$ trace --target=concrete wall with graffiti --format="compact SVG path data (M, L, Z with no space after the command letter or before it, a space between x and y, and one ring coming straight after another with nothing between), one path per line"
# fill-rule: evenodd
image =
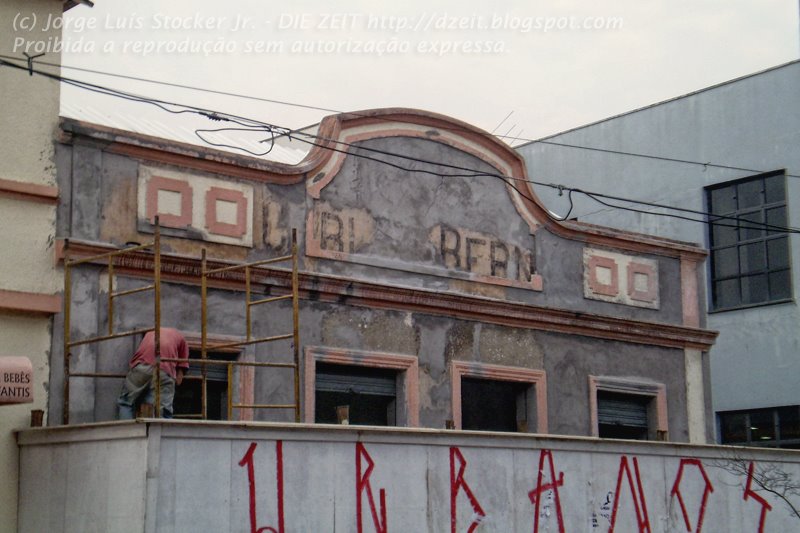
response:
M282 533L291 531L418 532L596 531L601 532L789 532L800 528L800 453L789 451L516 436L445 431L361 430L331 426L305 427L205 426L195 423L149 421L77 428L35 429L21 432L21 489L26 496L20 507L20 532L59 531L193 531Z

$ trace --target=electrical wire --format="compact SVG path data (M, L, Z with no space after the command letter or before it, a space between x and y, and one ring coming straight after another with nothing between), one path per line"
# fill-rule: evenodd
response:
M572 192L580 193L601 204L611 208L659 216L663 216L716 226L766 230L787 233L800 233L800 229L761 223L739 218L719 215L619 197L589 192L576 188L480 171L436 161L431 161L405 155L352 144L274 125L254 119L212 110L138 95L25 67L0 59L0 66L6 66L36 74L80 88L106 95L142 103L148 103L172 114L193 113L215 121L230 121L243 127L241 128L221 128L214 130L200 129L194 130L199 138L210 145L238 149L254 155L265 155L274 147L275 132L291 137L293 133L298 140L317 147L378 162L406 172L417 172L444 178L462 178L487 177L499 179L525 199L535 203L533 198L514 185L513 181L523 181L533 184L569 192L570 209L565 217L556 217L560 221L567 220L573 209ZM210 142L201 134L218 131L263 131L269 135L270 147L266 152L260 154L238 146ZM467 174L445 173L416 168L407 167L381 159L332 147L330 144L340 144L355 150L369 151L420 163L470 172ZM610 204L597 198L603 198L664 209L693 213L706 216L714 220L701 220L670 213L656 213L626 206ZM738 224L724 224L717 220L733 220ZM299 136L311 137L316 141L301 140ZM321 140L328 144L320 144L315 140ZM184 109L170 109L175 107Z
M65 65L44 61L36 60L32 63L54 67L140 82L213 94L299 108L340 114L345 113L359 116L359 112L346 112L341 110L313 105L255 96L176 83L79 67ZM520 141L532 144L540 144L605 153L623 156L634 157L684 164L744 172L752 174L761 174L767 171L709 162L704 162L618 150L578 145L546 140L546 138L532 139L515 136L492 134L486 134L495 137ZM19 61L22 59L0 54L0 58ZM452 131L463 131L463 128L440 128ZM787 177L800 178L800 175L786 173ZM380 119L382 117L370 117Z

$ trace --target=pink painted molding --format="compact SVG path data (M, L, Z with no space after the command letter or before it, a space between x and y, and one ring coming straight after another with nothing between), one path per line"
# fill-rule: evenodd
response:
M192 189L190 184L186 181L156 176L154 176L147 183L145 216L152 224L156 215L159 215L160 223L164 226L178 228L189 227L192 223ZM181 214L177 215L164 213L159 213L158 206L158 190L174 192L181 194Z
M658 287L656 283L656 273L652 266L634 261L630 261L627 270L627 276L628 294L631 299L646 302L654 302L658 294ZM646 275L648 282L647 290L643 291L636 290L635 279L636 274Z
M617 296L619 293L619 285L618 266L616 262L613 258L598 256L592 256L589 260L588 264L589 272L589 288L596 294L608 296ZM611 284L606 284L599 282L597 273L598 268L606 268L610 270Z
M655 400L656 424L654 429L665 436L665 440L668 440L668 419L666 393L666 388L664 384L650 381L623 378L589 375L589 396L591 419L591 436L599 437L597 391L604 391L651 397Z
M673 348L709 350L719 332L681 325L620 318L591 313L544 307L471 295L414 288L315 273L300 272L300 298L336 303L345 300L348 305L424 313L503 325ZM201 271L199 258L163 253L162 258L162 279L198 286ZM135 253L128 259L121 259L117 271L149 279L152 275L152 256L145 253ZM69 254L72 259L84 258L120 249L107 243L69 240ZM287 288L291 286L291 272L274 269L255 269L253 273L253 283L267 283ZM244 290L244 280L239 274L232 273L219 279L211 280L210 286L232 290ZM57 262L63 261L64 253L63 240L57 240L55 248ZM213 260L209 262L209 268L232 266L232 262Z
M0 289L0 310L15 312L50 315L58 313L62 310L62 297L63 296L19 291L5 290Z
M536 412L537 424L536 433L544 434L548 433L546 371L481 363L453 360L450 365L451 377L451 400L453 421L455 429L462 429L461 390L461 380L463 376L502 381L507 381L527 383L533 386L536 397Z
M0 196L4 196L32 202L42 203L54 205L58 204L58 188L54 186L50 186L27 183L13 180L0 179Z
M248 208L247 199L241 191L216 187L211 187L206 194L205 216L206 220L206 227L211 233L236 238L241 238L247 233L247 216ZM217 214L217 200L235 203L237 212L235 224L227 223L218 221Z
M314 423L315 417L315 390L316 362L322 362L335 364L350 365L397 370L401 372L402 388L401 393L397 399L398 403L402 402L405 407L406 414L405 427L419 427L419 383L418 360L417 356L379 352L375 352L315 346L307 346L305 350L304 363L304 422L309 423Z
M256 158L239 156L217 150L206 149L69 119L61 119L62 130L68 134L62 141L69 142L69 135L82 135L107 141L106 151L127 155L132 157L233 176L260 182L288 184L306 181L312 192L332 179L346 154L339 144L346 139L357 140L411 134L463 149L497 168L503 168L498 173L523 179L527 178L527 168L521 156L487 132L471 125L443 115L419 110L399 108L385 108L368 110L325 117L319 125L319 142L299 164L291 165L263 161ZM538 199L531 185L522 180L514 187L522 187L523 196L509 186L509 194L517 211L529 225L542 226L559 236L600 247L673 257L688 255L699 261L707 257L707 252L691 244L570 221L560 221L553 218Z

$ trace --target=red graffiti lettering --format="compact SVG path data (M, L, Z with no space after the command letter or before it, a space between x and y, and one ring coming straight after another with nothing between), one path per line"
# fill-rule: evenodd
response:
M283 467L282 441L276 441L276 474L277 496L278 530L268 526L260 528L257 527L256 496L256 489L254 463L253 456L258 443L252 442L247 451L238 464L242 467L247 466L248 479L249 485L249 512L251 533L284 533L284 520Z
M459 491L463 490L469 501L476 516L470 524L468 533L472 533L477 528L481 521L486 515L469 486L464 478L464 473L467 463L459 449L456 447L450 447L450 473L451 495L451 532L455 533L457 524L457 496ZM456 459L458 462L458 469L456 473Z
M374 463L362 443L356 443L356 493L357 515L357 529L359 533L363 532L362 515L362 495L366 491L369 506L375 528L378 533L387 533L387 519L385 497L385 489L381 488L379 492L380 517L378 514L369 479L374 468ZM367 463L366 470L362 470L362 460Z
M559 533L564 533L565 531L562 512L560 502L558 487L563 486L564 480L563 472L559 473L557 481L551 450L542 450L540 454L536 489L528 493L529 498L535 506L534 528L532 533L538 533L539 529L540 508L541 496L544 492L552 490L554 494L554 499L558 522L558 529ZM550 479L549 483L543 484L544 464L545 459L549 461Z
M712 483L707 475L701 462L699 459L686 458L682 458L680 464L679 468L671 493L671 497L677 497L682 513L686 527L687 532L692 533L692 529L690 520L680 487L684 471L684 467L688 465L697 467L702 475L705 485L700 505L699 513L697 521L697 528L693 533L701 533L709 494L714 491Z
M758 532L763 533L766 513L772 509L771 505L760 495L751 489L755 467L754 462L751 461L748 468L748 473L746 485L743 498L746 501L751 498L757 501L762 507L760 515Z
M636 516L638 528L640 533L651 533L645 498L638 466L638 460L634 456L633 461L636 482L636 486L634 486L630 469L628 465L628 456L621 456L618 478L615 491L615 498L609 533L614 531L620 500L623 477L623 472L626 476L627 480L632 495Z

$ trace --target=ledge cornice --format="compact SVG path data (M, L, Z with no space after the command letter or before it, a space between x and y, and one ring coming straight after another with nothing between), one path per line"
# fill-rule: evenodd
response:
M416 312L515 327L671 348L709 350L719 333L715 331L670 324L633 320L589 313L543 307L522 303L462 294L386 284L344 277L302 271L299 276L299 289L301 299L394 310ZM181 255L161 254L162 276L164 280L194 285L200 285L200 259ZM291 271L286 269L253 268L252 283L280 294L287 293L291 283ZM139 277L149 277L153 267L152 254L139 252L120 257L114 268L116 273ZM70 258L75 259L94 256L118 249L110 244L69 240L67 247ZM209 286L234 290L244 290L244 277L241 271L230 271L209 280ZM208 269L228 266L235 263L209 260ZM64 257L64 240L57 245L58 260Z

